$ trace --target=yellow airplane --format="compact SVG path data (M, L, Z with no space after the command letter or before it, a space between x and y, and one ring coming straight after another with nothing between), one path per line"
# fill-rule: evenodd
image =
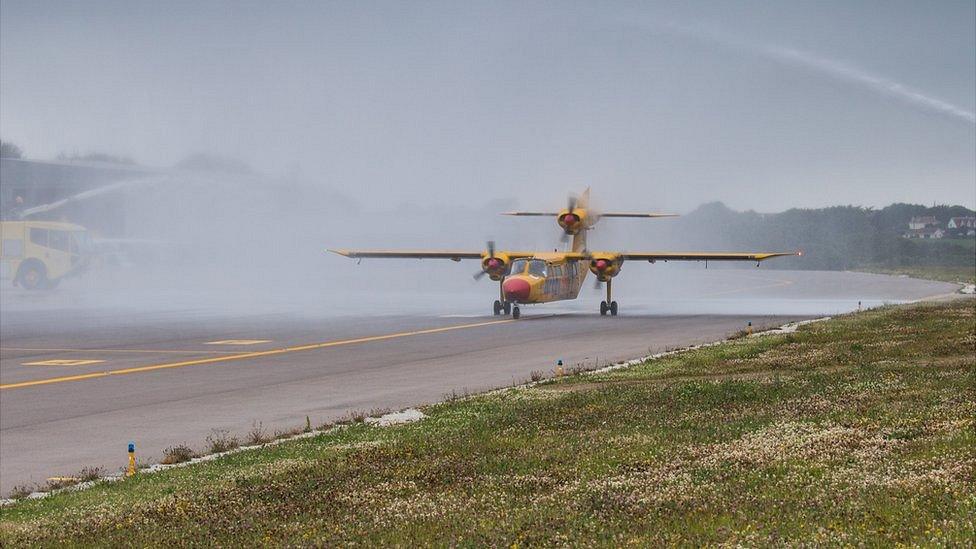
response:
M612 299L612 281L619 273L624 262L629 260L656 261L756 261L758 266L760 261L779 256L801 255L800 252L650 252L592 251L587 249L586 234L601 218L649 218L674 217L674 214L623 212L599 212L589 208L589 188L578 199L571 196L566 209L556 212L523 211L505 212L501 215L554 217L563 231L563 240L573 237L571 251L559 252L495 250L494 242L489 241L485 251L431 250L363 250L337 249L328 251L352 258L382 258L449 259L456 262L465 259L481 259L481 270L475 274L476 280L487 274L491 280L499 282L500 298L493 303L493 315L510 314L516 319L520 317L519 305L534 304L576 299L588 274L592 272L599 283L606 283L606 300L600 303L600 314L616 316L618 312L618 303Z

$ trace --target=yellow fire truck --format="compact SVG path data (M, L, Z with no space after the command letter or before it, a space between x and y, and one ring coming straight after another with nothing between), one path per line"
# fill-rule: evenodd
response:
M92 253L90 235L83 226L62 222L25 220L27 221L0 221L0 279L12 280L13 284L29 290L44 289L53 289L64 277L76 274L88 267Z

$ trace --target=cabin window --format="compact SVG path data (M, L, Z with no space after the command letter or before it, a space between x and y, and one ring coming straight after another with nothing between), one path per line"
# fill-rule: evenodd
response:
M531 260L529 263L529 274L540 277L547 277L547 265L545 261L541 260Z
M30 239L31 243L42 246L48 246L48 230L39 228L30 228Z
M54 249L67 252L69 249L69 235L66 231L54 230L49 230L49 241L48 246Z
M23 239L4 239L2 242L2 252L1 256L5 258L19 258L23 256Z

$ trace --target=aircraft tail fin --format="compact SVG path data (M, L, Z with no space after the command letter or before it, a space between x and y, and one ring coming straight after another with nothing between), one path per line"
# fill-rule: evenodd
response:
M572 252L585 252L587 248L586 235L588 229L583 229L574 235L573 234L572 247Z

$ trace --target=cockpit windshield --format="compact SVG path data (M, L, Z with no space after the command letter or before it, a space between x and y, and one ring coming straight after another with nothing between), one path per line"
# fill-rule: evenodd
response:
M527 259L517 259L512 262L509 272L512 275L522 274L524 271L527 263Z
M547 265L545 261L533 259L529 261L529 274L540 277L547 277Z

